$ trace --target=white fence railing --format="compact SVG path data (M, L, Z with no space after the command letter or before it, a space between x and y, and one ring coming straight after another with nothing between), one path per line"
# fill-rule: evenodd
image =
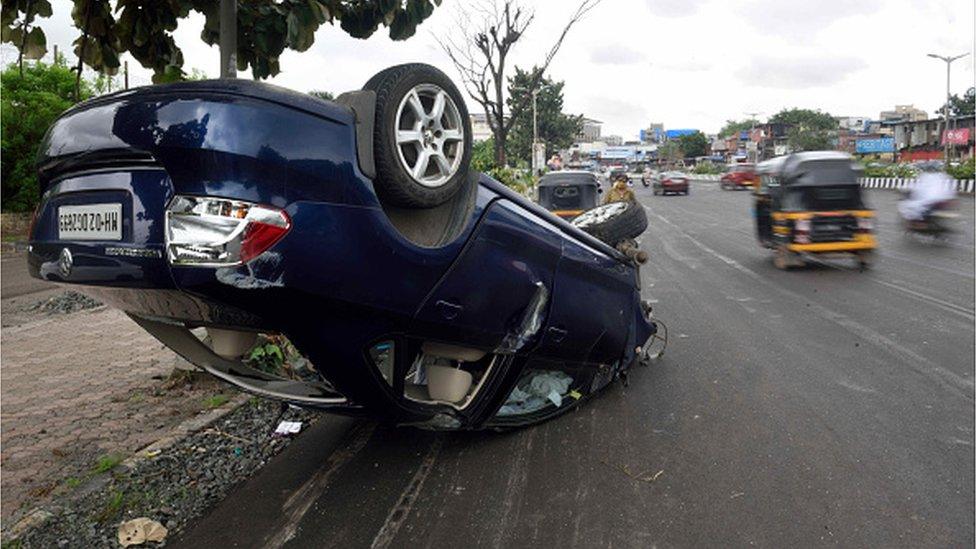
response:
M899 178L882 178L867 177L858 179L863 188L874 189L905 189L911 187L915 181L914 179ZM976 180L969 179L961 180L953 179L951 181L957 192L964 193L974 193L976 190ZM697 181L719 181L722 175L702 175L696 174L691 176L692 180Z

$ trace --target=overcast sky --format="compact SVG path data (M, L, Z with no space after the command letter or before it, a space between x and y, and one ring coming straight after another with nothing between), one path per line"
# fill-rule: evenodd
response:
M957 54L974 50L974 1L968 0L605 0L568 34L568 38L548 70L551 77L565 82L565 109L604 121L604 133L632 138L650 122L663 122L666 128L697 128L709 133L716 132L728 118L744 118L744 112L760 112L764 118L785 107L819 108L835 115L875 116L896 104L913 104L931 113L945 100L945 62L926 57L926 53ZM435 64L459 81L445 54L438 48L435 35L458 31L453 19L463 0L445 0L411 40L391 42L382 28L369 41L350 38L337 27L323 26L309 52L283 54L281 61L282 72L270 82L302 91L317 89L339 92L360 87L375 72L396 62L421 61ZM513 64L526 67L540 61L564 24L574 0L522 0L536 15L536 20L512 52ZM212 76L218 75L219 53L198 39L203 22L199 15L182 23L175 38L184 51L185 69L199 68ZM70 27L70 1L54 0L55 16L41 23L51 43L67 49L78 33ZM952 91L960 94L974 82L973 55L953 64ZM139 68L133 80L147 82L152 73Z

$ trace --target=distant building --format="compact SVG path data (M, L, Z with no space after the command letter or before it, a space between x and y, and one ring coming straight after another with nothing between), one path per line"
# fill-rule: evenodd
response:
M901 161L924 160L942 157L944 126L943 118L914 121L898 121L885 124L890 131L890 136L894 137L895 148ZM972 155L976 130L976 122L972 116L957 116L949 119L949 128L953 130L965 141L953 144L951 148L955 157Z
M842 116L834 118L837 120L839 129L854 132L866 132L871 121L870 117L858 116Z
M911 122L918 121L923 121L928 119L928 112L915 108L914 105L896 105L894 110L886 111L882 111L879 115L880 121L884 122L907 121Z
M604 136L600 139L604 142L609 146L618 146L622 145L624 141L622 137L617 135L607 135L609 136Z
M582 143L596 142L601 140L601 136L602 122L600 121L584 117L582 121L582 127L577 139Z
M662 143L664 132L664 127L663 123L650 123L647 128L641 130L641 141L644 143Z
M475 142L481 142L492 138L493 134L484 113L474 113L469 115L472 129L472 140Z
M696 129L672 129L670 130L666 130L664 133L665 140L673 140L685 135L689 135L694 134L700 131Z

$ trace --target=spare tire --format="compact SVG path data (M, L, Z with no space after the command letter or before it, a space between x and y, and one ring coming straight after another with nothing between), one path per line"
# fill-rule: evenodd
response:
M376 108L373 140L376 171L374 183L378 196L393 205L411 208L427 208L441 205L453 196L466 184L472 148L469 116L462 96L448 77L436 68L426 64L412 63L387 68L374 76L363 87L376 93Z
M575 226L608 244L614 246L624 240L635 238L644 232L648 225L646 213L641 205L633 201L625 201L623 202L614 202L591 209L577 216L572 222Z

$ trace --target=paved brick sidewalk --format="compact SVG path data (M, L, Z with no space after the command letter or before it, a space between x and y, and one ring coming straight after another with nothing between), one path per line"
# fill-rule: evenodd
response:
M159 438L181 421L204 407L205 397L219 391L230 394L229 388L207 381L165 390L163 380L181 360L117 310L101 308L67 315L58 315L3 329L0 339L0 418L0 459L3 497L0 515L5 521L26 502L31 506L65 490L67 478L80 478L90 471L99 456L117 454L124 457Z

